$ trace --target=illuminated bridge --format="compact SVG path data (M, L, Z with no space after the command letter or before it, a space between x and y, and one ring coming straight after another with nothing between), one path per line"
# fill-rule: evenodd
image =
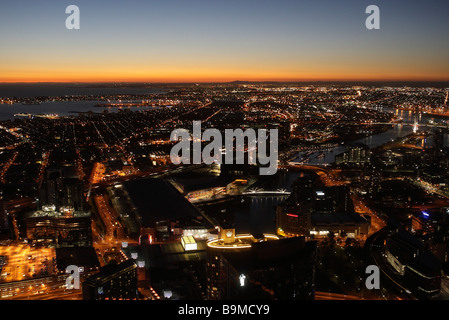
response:
M442 125L426 123L427 124L414 123L410 123L392 122L375 122L371 123L368 124L372 125L400 125L404 126L423 127L433 127L445 129L449 127L446 125Z
M250 189L246 192L243 192L242 195L258 196L261 195L290 195L290 192L285 189L269 190L265 190L261 188L253 188L255 189Z

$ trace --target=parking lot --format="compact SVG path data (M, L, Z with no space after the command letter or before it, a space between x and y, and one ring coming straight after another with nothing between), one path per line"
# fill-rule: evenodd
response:
M7 282L31 279L42 276L51 275L53 272L53 259L55 256L55 250L51 248L37 248L24 244L18 244L20 245L0 246L0 256L6 256L6 264L3 265L0 277L0 282Z

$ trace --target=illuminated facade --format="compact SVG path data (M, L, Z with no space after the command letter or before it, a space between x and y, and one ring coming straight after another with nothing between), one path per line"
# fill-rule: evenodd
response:
M30 243L48 245L59 247L69 247L92 246L91 216L90 212L79 211L75 211L70 207L62 207L57 211L55 206L44 206L41 210L31 213L26 219L27 238Z
M276 217L277 233L282 236L293 237L301 236L312 237L326 237L330 231L341 236L355 237L367 235L369 231L370 222L359 214L355 213L353 204L347 187L343 186L335 186L329 187L320 185L309 176L303 176L296 181L291 194L276 210Z
M311 228L311 216L310 212L299 212L298 208L287 206L278 206L276 212L276 222L277 226L278 234L284 236L300 236L309 235L309 231Z
M243 299L314 299L314 263L316 255L316 242L306 242L304 237L289 238L279 239L276 235L265 234L259 238L249 235L235 235L234 229L220 229L218 239L208 242L207 251L207 299L212 300Z
M358 144L356 145L349 146L345 152L341 154L336 156L335 160L338 165L344 164L347 165L364 165L369 163L371 154L370 150L368 146L363 144Z
M223 262L223 256L222 254L228 251L233 252L246 252L251 249L251 245L257 241L252 235L235 235L235 229L226 229L220 228L218 238L207 243L207 296L209 300L219 300L228 296L230 288L228 288L225 280L228 275L226 270L222 268ZM258 241L278 240L278 237L274 235L266 235Z
M84 206L83 183L78 177L71 176L70 172L65 172L64 168L53 168L47 170L45 178L43 181L39 191L39 206L50 206L54 205L58 210L61 207L72 207L77 211L84 211Z

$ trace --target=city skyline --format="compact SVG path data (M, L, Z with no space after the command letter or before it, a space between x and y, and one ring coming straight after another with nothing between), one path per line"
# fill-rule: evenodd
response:
M217 0L51 1L18 0L0 3L0 258L0 300L138 300L151 305L147 314L159 314L153 305L164 307L161 314L214 316L247 315L307 314L296 301L350 300L355 301L449 300L449 47L448 0L382 0L230 0L221 2ZM170 306L156 303L160 300L171 300Z
M191 82L270 81L449 81L449 63L446 57L449 46L446 36L449 30L445 17L449 4L443 1L435 0L422 4L417 1L397 1L393 3L381 0L375 2L346 0L337 3L326 1L247 1L243 2L229 1L225 3L198 1L183 2L175 1L161 3L137 1L130 5L118 2L96 2L78 1L74 3L66 1L55 4L50 1L36 3L25 1L3 4L0 13L0 38L5 45L0 57L0 82ZM80 9L80 30L69 30L65 28L66 6L76 4ZM380 30L368 30L365 26L366 6L376 4L380 9Z
M115 300L215 300L250 296L254 299L357 300L449 299L448 261L449 239L448 109L446 88L420 86L309 85L228 83L212 85L167 85L157 89L147 85L88 86L70 85L1 85L1 91L0 180L0 299ZM277 132L276 175L261 176L260 169L265 168L263 157L253 164L249 158L254 148L249 141L244 147L249 159L242 164L224 161L231 147L218 138L218 133L236 135L235 151L240 150L237 131L229 128L255 128ZM185 128L198 148L207 151L207 128L213 128L221 164L191 163L176 164L171 155L177 145L171 134ZM379 277L381 272L394 281L388 284ZM205 130L200 139L197 120ZM424 238L429 246L427 250L419 244ZM260 156L264 145L257 143ZM264 261L257 258L263 251Z

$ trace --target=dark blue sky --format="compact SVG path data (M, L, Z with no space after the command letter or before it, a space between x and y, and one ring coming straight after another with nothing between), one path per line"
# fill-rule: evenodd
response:
M6 1L0 3L0 39L2 46L0 53L0 81L73 80L173 80L190 79L194 81L221 79L273 80L344 79L449 79L449 23L447 17L449 13L449 0L418 1L392 0L313 0L279 1L251 0L206 1L202 0L86 1L82 0L64 1L18 1ZM370 3L380 7L381 30L367 30L365 26L365 9ZM72 4L78 5L81 13L81 30L67 30L65 8Z

